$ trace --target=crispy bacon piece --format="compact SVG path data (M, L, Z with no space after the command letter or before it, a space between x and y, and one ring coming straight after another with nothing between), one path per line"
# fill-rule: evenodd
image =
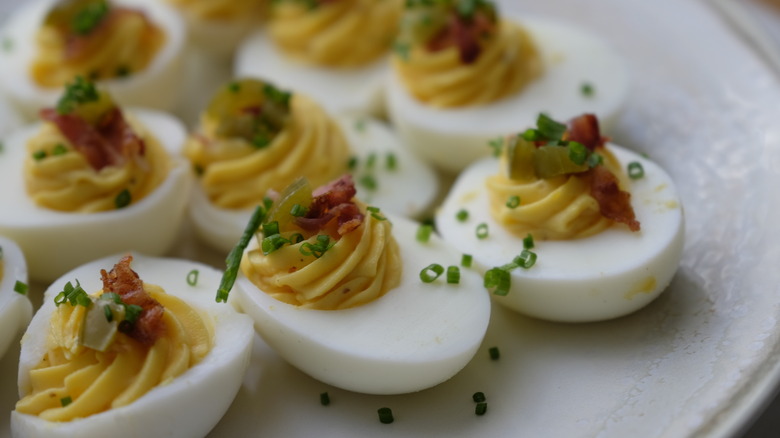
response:
M115 107L102 116L98 123L94 126L75 114L60 114L54 109L44 109L39 113L42 119L54 123L75 148L79 152L84 155L91 167L97 171L108 166L118 166L123 164L128 160L143 156L145 152L145 142L135 134L119 109Z
M343 235L355 229L363 222L364 216L360 211L358 207L352 200L356 193L354 183L350 175L346 175L314 191L312 204L304 217L295 218L295 224L308 232L316 232L323 229L333 220L337 220L337 231L339 235Z
M135 271L131 270L132 255L126 255L108 272L101 270L101 275L104 293L112 292L120 296L124 303L131 305L138 305L143 309L139 317L126 334L145 345L152 345L165 329L165 325L162 319L164 311L163 306L146 292L143 287L143 282Z
M596 166L588 171L586 177L590 179L591 195L598 202L601 214L607 218L627 225L631 231L640 231L640 223L636 220L634 211L630 202L630 193L620 190L616 176L604 166Z
M448 25L433 37L427 44L427 50L434 52L439 51L454 46L458 48L461 62L465 64L470 64L476 61L480 54L482 49L480 44L480 40L484 35L488 35L493 33L495 25L487 16L481 13L477 13L474 17L470 18L461 17L456 13L452 13L448 20Z
M594 114L584 114L570 120L567 126L567 130L563 140L580 142L587 148L592 151L596 148L604 145L608 138L601 136L598 119Z

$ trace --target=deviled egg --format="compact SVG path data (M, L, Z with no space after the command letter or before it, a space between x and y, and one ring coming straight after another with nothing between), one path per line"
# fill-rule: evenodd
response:
M627 94L628 76L622 58L599 38L572 25L537 19L514 20L502 17L491 1L445 0L437 2L411 1L407 3L393 57L393 74L388 76L386 95L388 115L405 143L421 156L443 170L454 173L490 153L489 141L511 134L519 124L531 124L540 109L557 118L567 119L584 112L596 113L607 125L615 117Z
M235 73L240 76L262 76L282 87L298 90L311 96L333 114L349 111L377 115L383 112L383 82L388 69L388 57L397 28L403 0L315 0L309 1L281 0L272 2L267 29L260 30L248 37L238 50L235 63Z
M59 437L88 436L158 436L181 437L205 436L221 418L232 402L241 384L248 362L254 335L251 319L226 306L214 302L213 292L219 285L221 272L196 262L134 255L108 257L83 265L54 282L45 292L43 305L33 318L23 338L19 366L20 399L11 415L11 433L18 437L36 436Z
M506 140L501 159L487 158L472 164L460 175L437 213L436 222L442 237L459 250L472 255L476 268L485 274L485 285L492 290L494 301L527 315L548 320L571 322L604 320L628 314L648 304L667 287L677 269L683 248L684 220L681 202L670 175L650 160L618 146L605 143L594 115L585 115L573 119L568 127L542 115L538 127Z
M110 90L117 100L123 104L170 110L176 101L181 70L181 58L186 36L184 22L175 10L161 2L149 0L38 0L25 4L10 17L4 33L5 40L10 42L9 49L0 52L0 84L8 95L28 117L33 117L39 109L51 106L55 103L63 86L78 76L88 77Z
M23 330L29 322L32 316L32 305L28 297L28 284L27 267L24 256L19 247L11 240L0 235L0 328L0 356L1 358L11 343Z
M90 82L77 78L66 90L56 107L41 111L42 122L22 128L9 136L4 152L0 156L0 177L6 190L0 191L0 234L13 238L33 263L29 268L32 279L49 282L73 267L107 254L133 249L156 255L166 252L176 239L192 183L192 173L185 160L179 158L186 134L180 122L168 115L150 110L122 111L106 91L99 90Z
M199 128L188 140L185 151L200 176L190 207L190 214L198 234L210 245L227 252L239 238L255 206L262 203L269 193L278 192L303 175L314 185L320 185L348 171L355 174L361 198L395 214L414 216L421 214L433 200L438 191L438 181L433 171L402 147L389 128L368 116L344 115L333 119L316 103L301 93L289 93L257 79L245 78L232 81L220 87L202 115Z
M242 240L228 259L240 273L233 296L242 310L254 319L256 330L273 349L295 367L321 381L342 388L363 393L392 394L418 391L446 381L464 367L474 355L485 334L490 314L490 299L481 287L481 278L475 271L460 267L461 257L438 237L419 232L420 225L406 219L390 216L353 198L356 192L350 177L345 177L313 191L305 180L300 180L286 190L262 218L262 207L250 223ZM226 282L220 290L217 300L227 300L230 283ZM256 232L257 237L241 256L241 250Z

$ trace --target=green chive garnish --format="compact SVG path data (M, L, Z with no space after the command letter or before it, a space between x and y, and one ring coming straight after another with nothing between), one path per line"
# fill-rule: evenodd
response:
M61 405L63 407L65 407L71 404L72 403L72 399L70 396L66 396L66 397L60 399Z
M506 270L498 267L488 270L485 274L483 280L483 284L486 289L492 290L495 295L504 296L508 294L511 287L511 274Z
M493 360L498 360L500 356L500 352L498 348L499 347L493 347L489 348L489 355L492 361Z
M322 406L326 406L330 404L330 400L328 392L324 392L320 394L320 402Z
M353 156L349 158L347 165L348 169L353 170L357 167L359 161L358 157L354 156Z
M481 416L485 414L487 409L487 404L486 402L477 403L477 404L475 408L475 414L479 416Z
M301 217L307 214L307 208L299 204L294 204L290 210L290 214L295 217Z
M591 168L595 167L599 165L603 164L603 158L600 154L596 153L591 153L588 158L587 161L588 167Z
M569 159L574 163L578 165L583 165L588 157L589 151L583 144L573 141L568 142L569 155Z
M131 203L131 195L128 189L125 189L116 196L115 201L115 205L118 210L127 206Z
M386 155L386 169L391 171L397 169L397 158L395 154L391 152Z
M476 228L476 237L481 240L487 238L489 233L488 226L486 223L480 223Z
M75 34L83 36L88 34L94 30L106 16L109 11L109 7L106 1L97 1L89 4L76 14L71 23L71 29Z
M375 153L370 153L367 158L366 161L366 167L369 169L373 169L375 165L377 157Z
M143 310L142 306L130 304L125 306L125 321L129 322L130 324L134 324L137 320Z
M368 174L363 176L358 180L359 184L364 187L368 190L372 191L377 189L378 185L377 181L373 175Z
M384 221L388 219L382 215L380 209L377 207L373 206L369 206L368 205L367 210L371 215L374 219L382 221Z
M461 260L461 266L465 267L466 268L471 268L473 259L472 255L468 254L463 254Z
M85 103L94 102L99 100L99 93L93 83L81 76L77 76L74 81L66 86L65 92L58 102L56 109L59 114L69 114L78 106Z
M483 392L475 392L472 397L473 401L476 403L485 402L486 400L486 398Z
M527 250L533 249L535 244L534 241L532 234L529 233L523 240L523 245L524 249L529 249Z
M438 264L433 263L429 265L422 270L419 275L421 280L425 283L430 283L436 280L440 276L445 272L444 267Z
M458 267L453 265L447 268L447 273L446 277L448 285L449 284L458 284L460 279L460 271Z
M56 156L63 155L68 151L65 145L59 143L53 148L52 153L52 155Z
M37 150L39 151L35 151L32 155L32 158L37 161L39 161L45 158L46 156L46 152L43 150Z
M17 280L14 285L14 286L13 290L18 293L22 295L26 295L28 293L29 287L26 283Z
M220 285L217 292L216 299L217 302L227 302L228 297L236 279L242 255L254 233L259 227L265 217L265 209L261 206L257 206L244 231L239 241L226 258L226 268L221 279Z
M469 212L464 209L460 209L456 214L456 219L460 222L465 222L469 217Z
M506 206L511 209L517 208L520 204L520 197L515 195L511 196L510 196L506 203Z
M537 259L537 255L533 252L528 250L529 249L524 249L519 256L515 257L513 261L516 265L525 269L531 268L535 263Z
M306 256L314 256L315 258L319 258L332 247L336 243L331 243L329 235L318 235L316 238L316 243L313 244L308 242L302 244L299 251Z
M581 94L586 97L591 97L593 96L595 91L593 85L590 83L586 82L581 84L580 90Z
M186 281L189 286L196 286L198 281L199 271L200 270L194 269L187 274Z
M273 234L266 237L264 237L261 243L261 248L265 256L281 248L285 245L292 242L279 234Z
M433 231L433 226L428 224L421 224L417 230L416 236L416 240L421 243L426 243L428 242Z
M639 179L644 177L644 170L642 164L635 161L628 164L628 174L631 179Z
M501 154L503 147L504 142L504 138L502 137L498 137L489 141L488 142L488 146L493 149L492 155L495 157L499 157Z
M107 322L109 322L109 323L113 321L113 312L110 307L111 306L105 306L103 307L104 311L104 314L106 318Z
M393 414L391 409L387 407L384 407L377 410L380 422L384 424L388 424L393 423L394 419Z
M61 292L55 296L54 303L58 306L66 302L73 306L80 305L87 307L91 306L92 302L89 296L81 286L77 279L75 287L71 282L67 282Z

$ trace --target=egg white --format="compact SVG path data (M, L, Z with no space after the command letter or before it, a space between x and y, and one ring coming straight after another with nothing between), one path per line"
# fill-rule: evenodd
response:
M14 290L17 281L28 285L27 267L24 256L20 249L12 240L0 235L0 247L2 251L3 272L0 278L0 357L2 357L11 343L29 323L32 316L32 305L27 295L22 295Z
M0 195L0 233L15 240L31 262L29 270L32 279L44 282L51 281L71 269L96 258L121 251L135 250L154 255L161 255L170 249L177 238L193 181L190 165L181 156L186 131L178 120L166 114L154 111L137 109L125 111L134 116L155 136L171 157L172 166L166 179L154 190L141 200L122 209L88 214L62 212L38 206L28 196L24 186L23 163L27 152L25 143L40 130L40 123L27 126L11 134L7 139L4 152L0 156Z
M25 122L21 115L18 111L11 103L3 93L0 93L0 145L4 142L6 136L15 129L21 127Z
M470 361L483 339L490 318L490 299L482 287L482 278L474 271L461 267L460 284L454 285L445 283L446 273L431 283L423 283L419 277L420 271L433 262L446 267L460 264L460 255L434 234L426 244L415 241L417 224L404 218L388 216L393 224L393 233L399 244L403 268L400 284L378 299L356 308L329 311L304 309L278 301L260 290L244 276L240 275L232 297L243 311L254 319L256 329L270 347L288 362L316 379L343 389L369 394L398 394L422 390L448 380Z
M136 437L147 436L184 437L205 436L220 420L232 402L240 386L249 361L254 334L251 318L236 312L232 306L215 302L215 294L221 279L221 271L196 262L174 259L149 257L135 254L131 268L137 272L143 281L161 286L169 294L177 296L213 318L215 332L213 348L201 361L165 385L156 387L129 405L68 422L50 422L34 416L13 411L11 415L11 429L13 436L80 437ZM67 282L77 279L88 294L101 290L100 269L110 270L122 255L114 255L83 265L64 275L46 290L42 307L35 315L23 339L20 358L18 383L21 397L30 392L29 370L39 364L46 350L46 342L51 316L56 307L53 300ZM190 286L185 279L193 268L199 271L196 286Z
M609 147L624 167L633 160L642 164L645 177L631 181L629 192L636 217L641 223L641 231L633 232L622 226L614 226L596 235L582 239L558 241L536 241L534 251L538 256L536 264L527 270L520 268L511 271L511 291L505 296L492 295L494 301L526 315L554 321L577 322L604 320L628 314L648 304L668 286L680 261L684 240L684 219L682 205L670 175L653 162L625 149L610 144ZM473 255L475 267L482 272L508 263L523 250L523 239L508 232L490 216L485 178L498 172L499 163L496 159L488 158L473 164L462 173L447 196L436 216L437 227L443 238L459 250ZM481 241L474 230L480 222L488 225L489 236ZM469 212L469 219L462 223L455 218L461 208Z
M263 78L283 89L292 89L306 94L318 102L331 114L337 114L345 112L356 113L365 113L378 116L383 114L384 104L383 92L385 79L389 69L389 57L383 57L367 66L347 69L331 68L305 64L289 57L278 49L264 30L259 30L247 37L235 53L234 71L236 76L253 76Z
M98 81L99 85L109 91L116 100L124 106L138 106L166 110L170 110L176 102L182 74L182 55L186 38L186 29L183 19L175 10L159 1L149 0L115 0L116 3L143 9L154 23L161 27L165 33L165 41L159 52L143 72L134 73L125 78ZM7 50L0 50L0 86L28 118L34 118L41 108L54 106L62 93L62 89L41 87L27 73L37 50L35 41L39 26L56 0L35 0L17 8L9 18L2 37L10 41L11 47Z
M344 133L353 155L358 158L358 165L353 173L358 198L371 205L380 207L382 211L413 218L418 218L426 212L439 193L439 180L434 170L405 148L391 129L383 123L369 116L343 114L334 118ZM226 209L218 207L211 203L200 185L195 186L189 208L189 213L196 232L208 245L227 253L238 241L254 209ZM368 173L372 174L377 182L376 190L370 190L358 182L359 178ZM394 170L387 168L386 159L388 153L395 155L397 164ZM367 159L372 153L376 158L373 171L369 172L366 167Z
M517 20L529 33L537 45L544 67L543 74L514 95L483 106L447 109L429 107L411 95L396 74L388 75L386 90L387 113L402 139L412 150L437 167L447 172L457 173L471 163L490 154L489 141L516 132L518 126L533 126L540 111L558 120L566 120L583 113L596 113L603 128L609 129L627 96L629 81L627 69L621 56L599 38L570 24L536 19ZM586 83L591 84L595 93L590 97L582 95L581 86Z

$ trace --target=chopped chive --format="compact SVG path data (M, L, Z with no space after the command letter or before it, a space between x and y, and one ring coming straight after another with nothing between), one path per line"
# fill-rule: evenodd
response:
M433 263L429 265L422 270L419 275L421 280L425 283L430 283L436 280L440 276L444 273L444 269L441 265Z
M306 256L314 256L315 258L319 258L323 256L335 243L331 243L329 235L318 235L316 238L316 243L312 244L313 243L307 242L302 244L299 250L302 255Z
M644 170L642 164L635 161L628 164L628 174L631 179L639 179L644 177Z
M473 258L471 254L463 254L461 258L461 266L465 267L466 268L470 268L472 265Z
M594 95L595 91L594 87L590 82L585 82L581 84L580 91L583 96L587 97L591 97Z
M83 36L92 32L107 15L109 11L109 7L106 1L101 1L97 2L89 3L74 16L71 23L71 29L75 34Z
M265 256L281 248L285 245L292 242L279 234L273 234L263 238L261 242L261 248Z
M263 235L266 236L270 236L275 235L280 233L279 229L279 225L278 221L273 221L268 223L264 223L262 226Z
M72 398L69 396L68 396L61 398L60 401L62 407L66 407L72 403Z
M488 270L485 274L483 280L483 284L486 289L492 290L495 295L504 296L509 293L511 286L511 274L506 270L498 267Z
M265 196L263 199L263 207L266 211L270 210L271 206L272 206L274 201L269 196Z
M504 138L502 137L498 137L496 138L488 141L488 146L493 149L492 155L495 157L499 157L501 154L503 147L504 142Z
M600 154L596 153L592 153L588 158L587 163L589 168L592 168L597 166L603 164L603 158Z
M130 205L131 201L131 195L128 189L125 189L116 196L115 201L115 205L117 209L121 209Z
M477 403L477 404L475 408L475 414L479 416L485 415L487 408L487 404L486 402Z
M27 294L29 290L29 286L25 283L18 280L17 280L14 285L14 286L13 290L18 293L22 295L26 295Z
M386 155L386 169L391 171L397 169L398 164L396 155L391 152Z
M366 161L366 167L369 169L373 169L375 165L377 158L376 154L374 153L370 153L367 158Z
M384 221L388 219L382 215L380 209L377 207L373 206L369 206L368 205L367 210L375 220Z
M417 230L416 236L416 240L421 243L426 243L429 241L431 234L433 230L433 226L428 224L421 224Z
M81 286L77 279L75 287L71 282L67 282L64 286L62 291L55 296L54 303L58 306L67 302L73 306L80 305L87 307L91 306L91 300L85 290Z
M354 127L357 132L364 132L366 127L366 120L362 118L358 118L360 119L355 120Z
M186 277L186 281L189 286L196 286L198 281L199 274L199 270L195 269L193 269L188 273Z
M577 165L583 165L588 157L588 150L582 143L571 141L567 143L569 152L568 156L571 161Z
M103 308L105 317L106 317L107 322L109 322L109 323L113 321L113 312L110 307L111 306L104 306Z
M460 209L456 214L456 219L460 222L464 222L469 218L469 214L468 210L464 209Z
M241 87L240 83L236 81L235 81L228 84L228 88L230 92L234 93L238 93L240 91Z
M447 276L446 276L448 285L449 284L459 284L460 278L460 271L458 267L459 266L456 266L452 265L447 268Z
M498 360L500 356L500 352L498 348L499 347L493 347L489 348L489 355L492 361L493 360Z
M259 133L254 136L250 142L253 147L257 149L263 149L269 146L272 140L269 136L265 134Z
M523 240L523 245L524 249L529 249L527 250L533 249L535 245L534 240L532 234L528 233L526 237Z
M372 191L377 189L378 185L377 181L373 175L368 174L363 176L358 180L359 184L367 189Z
M347 165L348 169L353 170L357 167L359 161L358 157L354 156L351 156L348 161Z
M300 233L295 233L290 236L289 240L291 244L297 244L305 240L303 235Z
M486 223L480 223L476 228L476 237L481 240L487 238L489 233L488 226Z
M485 402L486 400L485 394L482 392L475 392L472 397L473 401L476 403Z
M290 210L290 214L295 217L301 217L307 214L307 208L299 204L294 204Z
M324 392L320 394L320 402L322 406L327 406L330 404L330 400L328 392Z
M137 320L143 310L142 306L132 304L125 306L125 321L129 322L130 324L134 324Z
M61 143L59 143L53 148L52 153L52 155L56 156L63 155L68 151L67 147Z
M243 253L251 238L262 222L265 216L265 209L261 206L257 206L244 231L239 241L226 258L226 268L221 279L220 285L217 292L216 301L225 303L235 282Z
M98 101L100 98L100 94L93 83L81 76L77 76L72 83L67 84L63 96L58 100L56 108L59 114L69 114L79 106L86 103Z
M384 424L388 424L393 423L394 419L393 414L391 409L387 407L382 407L384 408L380 408L376 411L378 412L379 421Z
M540 113L537 119L537 130L545 139L552 140L560 140L565 132L566 130L566 125L556 121L551 118L544 113Z
M45 158L46 156L46 152L43 150L37 150L39 151L35 151L32 155L32 158L37 161L39 161Z
M285 107L289 106L289 101L292 95L292 94L279 89L269 84L265 84L263 88L264 95L267 97L273 102Z
M512 195L514 196L510 196L506 203L506 206L511 209L517 208L520 204L520 197L516 195Z
M515 257L513 261L516 265L525 269L531 268L535 263L537 259L537 255L533 252L528 250L529 249L524 249L519 256Z

